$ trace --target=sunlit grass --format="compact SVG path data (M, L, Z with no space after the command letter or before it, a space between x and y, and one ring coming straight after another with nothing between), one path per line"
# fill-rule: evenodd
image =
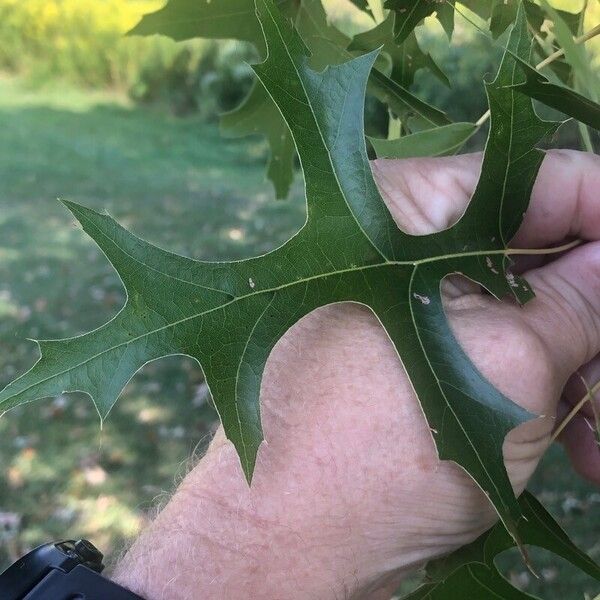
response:
M5 384L37 360L37 346L25 338L53 338L79 334L102 324L116 314L125 299L121 284L104 257L55 198L63 196L111 213L137 233L171 250L205 259L236 258L270 249L296 231L305 218L300 186L288 202L276 202L263 174L265 146L261 140L223 141L216 126L196 117L177 119L159 111L136 109L117 95L64 88L32 92L21 81L0 79L0 124L3 134L0 149L0 386ZM0 512L20 518L21 525L10 541L0 541L0 565L27 548L56 537L90 535L109 554L135 535L154 501L172 489L175 477L185 471L194 448L207 440L215 416L203 393L201 371L191 359L172 357L149 365L132 380L101 430L99 419L89 398L77 394L37 402L14 410L0 418Z

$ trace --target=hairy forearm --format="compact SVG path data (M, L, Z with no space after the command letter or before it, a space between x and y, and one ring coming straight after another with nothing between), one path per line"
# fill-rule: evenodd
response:
M431 549L416 544L417 533L438 518L447 520L451 515L433 506L429 514L421 507L427 490L419 473L437 466L431 440L425 437L426 450L419 453L417 463L399 469L398 457L421 447L415 443L427 430L418 406L409 400L412 391L387 340L374 319L362 309L340 306L322 311L296 326L273 353L265 371L261 402L266 442L261 446L251 487L247 484L234 449L220 430L204 458L188 475L171 500L118 565L114 576L118 581L150 599L203 598L304 599L372 598L371 588L424 561ZM407 509L406 523L396 517L398 505ZM420 507L423 517L410 517L411 508ZM402 540L390 534L394 529L405 532ZM392 439L402 430L406 431L402 442ZM355 351L355 342L365 350L359 355Z
M403 574L428 560L473 540L494 522L495 516L485 496L458 466L438 459L431 434L411 386L388 339L371 313L360 307L338 305L319 310L293 328L275 348L266 367L261 394L261 410L266 442L261 445L252 484L248 487L233 445L225 440L221 429L200 464L188 475L167 506L116 567L115 579L150 600L204 599L306 600L361 599L377 600L390 597L373 593L378 588L390 589ZM520 489L543 451L521 444L511 446L506 456L511 478ZM494 383L502 381L484 343L478 350L472 337L462 336L466 346L475 348L476 359ZM530 393L515 386L523 379L515 376L506 392L515 398ZM535 427L548 427L544 420L538 420ZM546 439L538 431L531 439ZM511 372L518 372L518 360Z
M264 599L348 598L354 596L364 573L348 551L352 532L346 528L349 518L338 505L339 515L321 514L325 508L317 489L313 495L300 494L265 480L250 488L245 481L232 446L222 441L222 434L218 434L209 451L199 464L186 478L164 510L136 542L116 568L114 578L121 584L151 600L186 598L207 599L243 598Z

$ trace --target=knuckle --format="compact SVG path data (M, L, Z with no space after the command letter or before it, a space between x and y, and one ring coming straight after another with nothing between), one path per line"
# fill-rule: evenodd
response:
M547 344L522 318L516 317L506 321L502 338L497 347L511 350L505 353L507 363L506 366L509 372L516 375L520 375L527 380L534 380L540 382L552 382L554 378L554 370L552 356Z
M533 410L546 399L555 387L556 377L553 359L547 345L523 316L520 310L513 306L496 304L494 313L483 307L487 318L475 327L472 313L468 316L453 319L453 328L459 341L479 371L507 397ZM532 391L535 391L536 398L532 398Z

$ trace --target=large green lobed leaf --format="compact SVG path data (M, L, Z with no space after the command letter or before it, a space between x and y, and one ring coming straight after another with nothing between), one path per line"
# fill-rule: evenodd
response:
M237 449L245 474L250 480L263 436L260 419L259 396L263 368L275 343L300 318L320 306L343 301L362 303L373 311L389 335L417 392L441 458L458 462L487 494L507 528L515 535L521 512L503 464L502 445L507 432L533 416L502 395L479 373L453 336L444 312L440 288L443 278L457 271L480 283L498 297L510 295L523 302L532 296L527 284L505 272L505 247L521 222L543 155L534 145L555 126L538 120L528 98L514 89L525 77L512 54L527 60L531 46L524 14L520 11L497 77L487 88L492 118L481 178L467 211L457 224L440 233L414 237L399 230L383 202L371 173L362 126L365 91L377 51L318 72L311 69L308 48L272 0L256 0L268 52L266 60L254 69L288 125L300 159L306 187L307 222L286 244L266 255L237 262L202 262L171 254L133 236L109 217L73 203L65 203L115 267L128 293L126 305L112 321L92 332L72 339L40 342L40 362L0 392L0 408L5 410L34 399L76 390L90 394L102 418L107 415L127 381L147 362L175 353L194 357L201 365L227 435Z

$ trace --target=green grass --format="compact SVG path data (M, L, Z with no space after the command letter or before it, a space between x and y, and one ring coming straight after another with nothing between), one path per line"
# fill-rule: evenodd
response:
M193 117L180 120L162 112L130 107L121 99L105 94L61 89L29 91L13 79L0 80L0 378L1 386L31 364L37 356L36 346L25 338L51 338L75 335L104 323L122 306L124 295L118 280L105 258L78 228L56 198L61 197L108 211L142 237L176 252L200 258L238 258L273 248L300 227L305 216L299 183L290 202L276 202L263 176L264 144L256 140L223 140L216 126ZM0 532L0 566L31 546L52 538L87 535L113 555L140 530L155 504L169 494L175 482L186 470L190 456L199 455L214 423L214 412L203 399L202 375L190 359L170 358L146 366L129 385L101 431L90 399L79 395L35 403L13 410L0 420L0 512L14 513L22 519L16 534ZM534 479L533 488L579 543L600 560L599 494L572 475L560 450L554 448ZM546 555L535 559L542 578L539 582L529 577L527 592L544 591L544 598L572 599L599 592L598 587ZM524 582L527 572L515 556L505 567Z
M300 189L289 203L276 202L263 176L265 145L256 141L222 140L217 127L194 118L176 119L164 113L130 108L116 97L66 90L29 92L14 81L0 80L0 336L0 382L2 386L37 359L37 346L26 340L72 336L98 326L114 315L125 299L120 283L103 255L77 226L56 197L61 197L106 210L144 238L176 252L209 259L238 258L270 249L294 233L305 219ZM54 537L89 535L108 551L115 551L123 541L135 535L155 497L172 489L175 475L186 470L186 462L198 443L202 446L214 421L214 413L202 399L202 373L190 359L172 358L148 365L130 384L102 429L90 400L82 395L35 403L10 412L0 420L0 511L18 513L24 519L18 536L3 543L0 527L0 565L25 548Z

